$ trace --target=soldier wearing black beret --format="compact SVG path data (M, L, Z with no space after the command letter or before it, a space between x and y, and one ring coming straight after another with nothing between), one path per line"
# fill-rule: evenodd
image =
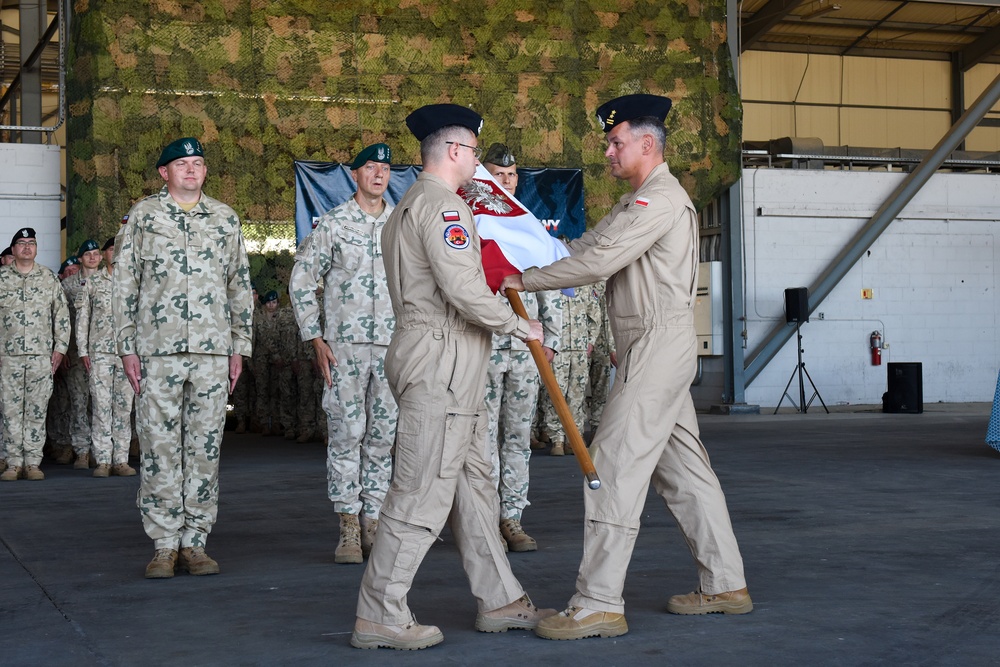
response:
M720 485L698 435L698 425L689 389L697 366L693 311L698 267L698 220L692 202L664 161L666 130L663 124L672 102L666 97L642 94L619 97L598 107L597 119L606 136L610 173L633 187L596 226L569 245L571 256L506 279L501 289L559 289L608 280L609 321L617 344L618 374L590 450L603 482L598 490L585 493L585 541L576 592L565 611L540 622L535 633L547 639L577 639L594 636L613 637L627 632L622 591L649 484L663 498L680 528L698 566L699 584L694 592L669 598L666 610L676 614L749 613L753 607L746 586L742 560Z

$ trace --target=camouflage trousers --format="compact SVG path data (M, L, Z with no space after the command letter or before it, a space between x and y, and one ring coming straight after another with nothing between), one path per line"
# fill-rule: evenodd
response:
M362 514L377 519L388 490L392 469L391 450L395 439L398 408L384 372L387 347L373 344L340 344L327 341L339 365L331 368L332 386L324 389L323 406L328 422L327 455L328 495L338 513Z
M295 361L294 374L297 397L297 426L299 435L306 433L313 433L317 430L315 405L317 400L314 393L315 379L315 365L308 360Z
M580 350L570 350L557 353L552 365L553 372L566 400L572 419L581 431L585 425L586 390L589 383L589 366L586 351ZM542 413L540 428L543 435L547 435L551 442L567 442L566 435L554 406L546 393L538 399Z
M137 403L136 425L140 444L140 483L137 500L145 531L155 542L155 548L204 547L217 517L219 488L218 473L228 394L229 359L226 355L180 354L142 357L142 378Z
M256 391L255 403L256 409L256 415L262 426L266 428L270 425L276 427L280 424L279 409L279 397L277 389L272 379L276 379L276 373L272 373L272 367L269 361L253 359L254 382Z
M91 447L90 394L87 372L80 358L74 354L70 358L70 364L66 378L69 400L69 432L70 442L77 455L89 454Z
M283 428L286 432L295 430L297 423L297 385L291 364L286 362L276 366L272 365L271 371L272 389L278 395L277 415Z
M67 369L61 367L53 377L53 386L48 404L46 423L48 436L55 445L62 446L68 446L70 442L69 427L70 400L67 382Z
M46 355L0 356L0 393L4 407L4 423L6 434L6 454L9 466L40 465L46 435L46 412L53 385L53 377L51 371L51 357Z
M595 430L599 424L609 393L611 372L610 353L605 346L595 346L590 359L590 380L589 418L591 429Z
M238 421L248 425L252 414L253 401L256 397L256 392L254 384L254 375L248 364L244 363L243 370L238 380L231 397L232 404L234 405L234 414Z
M499 490L501 519L514 519L520 521L524 508L530 504L527 499L529 483L530 435L532 417L535 410L540 384L539 374L529 351L504 349L492 351L487 370L487 380L485 401L489 423L488 435L492 458L491 478Z
M92 410L92 421L93 453L96 464L127 464L132 431L130 418L135 395L124 373L121 357L98 353L91 355L91 369L89 375Z

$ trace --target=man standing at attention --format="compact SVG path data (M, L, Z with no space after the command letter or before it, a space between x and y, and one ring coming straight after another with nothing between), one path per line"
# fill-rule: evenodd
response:
M390 179L391 150L386 144L378 143L361 150L349 167L358 189L350 199L323 215L297 251L291 275L289 293L303 341L311 341L324 382L323 407L328 419L327 457L328 495L340 520L340 539L333 559L338 563L361 563L371 549L392 470L391 450L396 432L397 407L385 375L385 358L395 324L382 255L382 230L393 208L383 197ZM323 331L317 290L322 281L323 286Z
M230 207L202 193L207 171L202 145L196 138L181 138L164 147L156 166L165 183L162 189L133 206L116 238L117 251L112 278L117 350L123 361L124 372L137 396L136 426L140 444L140 485L137 502L146 532L155 542L155 555L146 568L146 578L171 578L177 565L194 575L218 574L219 566L204 550L218 511L218 469L228 396L242 371L243 356L250 356L252 344L252 304L248 262L238 217Z
M0 391L4 412L7 467L0 477L4 481L14 481L20 478L35 481L44 480L44 475L39 467L46 435L46 412L53 385L53 377L68 348L71 328L68 307L63 289L55 275L50 269L36 263L37 243L35 229L25 227L16 232L11 243L15 262L0 268Z
M487 371L486 404L489 421L490 443L496 447L493 464L493 479L499 490L500 504L500 531L511 552L536 551L537 541L525 532L520 521L528 501L531 423L536 409L540 385L539 373L526 344L512 336L493 334L492 351ZM529 317L536 318L542 323L544 335L542 350L547 360L551 364L558 348L563 324L562 299L558 290L525 294L523 304ZM518 177L515 157L505 144L493 143L482 159L483 166L512 197L515 193Z
M90 389L88 381L88 371L81 359L77 343L77 330L78 322L76 310L77 301L80 294L86 294L88 282L97 273L102 257L97 241L88 238L81 246L77 254L79 265L79 271L63 279L62 284L68 302L73 330L67 355L66 383L69 395L69 429L71 446L75 453L74 469L86 470L90 468L92 440L90 400Z
M475 628L486 633L533 627L553 610L536 609L513 574L496 527L499 519L498 495L489 475L491 466L483 392L492 332L515 335L522 339L542 340L541 323L521 319L490 292L483 272L478 238L471 211L455 191L473 179L479 153L476 143L483 119L471 109L451 104L435 104L418 109L406 118L407 127L421 143L422 172L387 220L382 239L388 285L396 321L386 360L386 373L399 407L394 476L382 510L380 527L362 580L352 645L359 648L421 649L442 642L443 635L437 627L417 624L407 604L407 595L420 563L448 519L479 609Z
M504 280L503 287L532 290L578 286L606 279L609 315L618 361L617 377L592 446L594 464L604 481L599 490L585 493L585 528L584 551L574 594L566 610L540 623L535 633L547 639L577 639L593 636L614 637L627 632L622 591L650 482L676 520L698 566L700 586L694 593L670 597L666 610L677 614L748 613L753 609L746 587L741 555L733 532L723 492L698 435L699 429L689 389L696 371L696 340L693 318L698 262L698 222L692 202L663 159L667 131L663 124L671 103L665 96L628 95L602 105L596 112L609 144L605 152L613 177L627 181L633 189L592 229L569 245L572 255L543 268L532 268Z

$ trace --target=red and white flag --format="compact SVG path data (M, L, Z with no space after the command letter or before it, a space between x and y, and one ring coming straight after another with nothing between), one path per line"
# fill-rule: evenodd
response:
M472 209L481 241L483 265L489 287L497 293L504 276L522 272L531 267L542 267L570 254L565 245L550 235L540 221L515 198L504 190L483 166L479 164L472 183L457 192Z

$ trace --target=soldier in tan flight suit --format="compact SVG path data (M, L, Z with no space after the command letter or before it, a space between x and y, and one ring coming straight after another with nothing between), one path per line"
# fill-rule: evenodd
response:
M615 382L592 446L594 464L604 482L598 491L586 491L584 553L576 584L577 591L566 610L539 623L535 633L547 639L577 639L593 636L615 637L627 632L622 591L650 482L672 512L699 568L700 586L696 592L670 597L666 610L677 614L746 613L752 610L739 550L723 493L701 441L690 391L696 368L696 341L693 318L698 262L698 222L691 200L663 161L666 133L663 125L671 100L653 95L630 95L610 101L598 109L598 118L606 134L611 175L628 182L632 188L595 227L570 244L571 257L506 278L502 286L530 290L563 288L606 280L609 316L619 362Z
M541 323L520 319L491 292L485 282L477 234L471 211L455 191L475 175L481 117L467 108L449 104L424 106L406 118L407 125L420 142L423 171L391 214L382 234L384 264L396 323L387 354L386 373L399 407L394 475L381 512L380 526L361 585L352 645L359 648L419 649L442 642L443 635L437 627L418 625L407 605L407 594L420 563L448 518L472 589L478 603L477 630L489 632L535 627L539 619L556 612L535 608L512 572L497 530L500 500L490 478L491 452L487 437L487 417L483 397L492 333L512 334L524 340L542 340Z

